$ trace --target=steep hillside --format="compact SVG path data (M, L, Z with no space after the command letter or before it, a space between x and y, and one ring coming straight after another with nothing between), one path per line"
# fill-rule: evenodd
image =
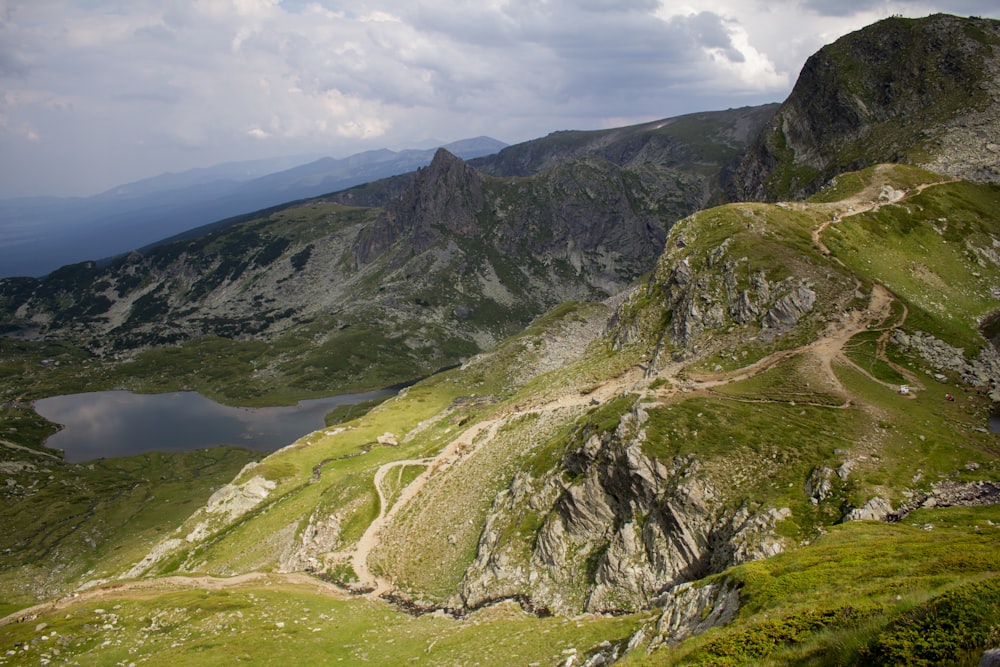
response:
M501 176L530 176L564 161L588 155L596 155L622 167L648 164L686 170L695 165L701 166L709 177L717 176L718 168L738 157L778 109L778 104L693 114L628 127L593 131L569 131L555 132L544 138L508 147L495 154L470 161L476 168L486 173ZM710 188L717 188L717 183L709 183Z
M236 402L391 384L417 377L460 360L519 330L538 314L566 299L600 299L618 292L653 266L669 226L717 196L718 173L770 114L768 107L706 114L598 134L578 143L571 157L551 151L544 139L534 152L550 155L547 168L529 177L489 176L442 149L430 165L408 176L210 226L197 236L189 235L107 263L85 263L62 268L43 279L0 280L0 321L8 334L29 341L61 341L91 352L90 387L195 388ZM205 376L205 355L228 357L227 370ZM66 364L48 375L65 378L82 370ZM639 153L608 160L603 154L620 153L633 144Z
M89 589L77 599L18 613L32 622L0 628L15 665L53 640L64 657L100 662L124 659L125 651L151 664L223 655L253 633L267 659L297 645L302 656L322 650L354 660L400 661L429 654L437 663L656 664L796 664L830 654L846 664L935 664L977 659L1000 620L1000 436L987 430L991 390L1000 374L1000 355L979 330L1000 312L1000 187L948 181L919 169L883 165L846 176L808 203L729 205L694 214L673 227L653 275L617 302L564 304L488 353L420 383L361 418L311 435L247 468L136 560L65 580ZM940 640L929 646L910 640L911 627ZM893 262L874 262L875 253L891 254Z
M881 162L904 162L924 166L936 172L977 181L1000 182L997 165L1000 124L1000 24L997 20L936 15L921 19L890 18L839 39L808 58L791 94L738 167L730 191L734 199L769 200L809 196L838 173L860 169Z

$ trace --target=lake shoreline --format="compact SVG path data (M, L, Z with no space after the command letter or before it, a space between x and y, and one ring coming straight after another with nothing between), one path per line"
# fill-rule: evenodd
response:
M98 459L135 455L155 451L176 452L216 446L229 446L254 449L269 453L293 443L303 436L326 427L325 416L340 406L351 405L395 395L400 390L392 388L303 400L291 406L249 407L226 406L193 391L141 394L120 390L61 395L31 401L35 412L45 419L60 426L59 430L46 439L44 446L54 451L61 451L66 462L81 463Z

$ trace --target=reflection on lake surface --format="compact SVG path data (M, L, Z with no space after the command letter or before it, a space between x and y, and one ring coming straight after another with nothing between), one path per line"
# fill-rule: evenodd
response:
M180 392L145 395L122 391L97 392L51 397L35 401L35 410L45 418L66 427L45 441L48 447L64 450L66 461L79 462L104 457L127 456L152 451L176 452L221 445L229 445L271 451L292 443L302 436L325 426L324 416L337 406L356 403L394 394L393 389L359 394L350 394L303 401L292 407L240 408L221 405L194 392Z

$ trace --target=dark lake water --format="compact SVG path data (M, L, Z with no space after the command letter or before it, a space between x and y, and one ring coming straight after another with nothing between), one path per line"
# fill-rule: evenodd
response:
M35 409L42 417L66 427L46 441L48 447L64 450L66 460L76 462L131 455L153 451L174 452L223 445L229 445L271 451L292 443L300 437L325 426L324 416L336 406L355 403L394 394L393 389L366 393L343 395L304 401L289 407L238 408L221 405L194 392L179 392L159 394L136 394L125 391L96 392L52 397L35 401Z

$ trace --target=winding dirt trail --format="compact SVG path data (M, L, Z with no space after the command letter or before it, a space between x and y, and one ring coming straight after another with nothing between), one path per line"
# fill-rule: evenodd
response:
M378 545L381 530L407 503L420 493L431 476L453 464L466 451L472 449L481 433L488 431L486 438L490 439L505 419L497 418L477 423L460 434L434 457L393 461L379 467L374 475L373 483L378 496L380 509L379 514L368 527L355 546L351 558L351 564L362 589L370 589L369 595L377 597L392 589L391 582L372 573L368 565L368 556ZM412 465L426 466L425 470L405 487L390 508L383 487L385 476L393 468Z
M684 364L672 363L650 378L638 367L603 382L583 393L577 389L535 405L521 405L494 418L475 424L452 441L434 457L389 462L379 467L373 479L379 502L379 514L349 553L352 567L359 580L359 587L372 596L380 596L393 589L391 581L373 574L368 563L369 556L379 545L381 531L407 504L420 493L433 475L455 463L466 453L493 438L499 428L509 420L531 413L538 413L603 402L628 391L645 390L657 379L667 381L667 387L653 393L661 397L676 392L681 383L678 375ZM685 378L683 383L688 390L708 390L721 385L751 378L797 355L811 353L818 362L821 373L835 390L845 396L845 407L850 404L848 393L834 371L834 361L848 364L872 380L894 390L896 386L878 379L850 360L843 350L854 336L891 317L892 295L885 287L875 284L867 309L851 312L829 325L819 338L805 346L777 352L744 367L732 371ZM879 186L876 182L854 198L823 206L831 215L811 232L813 241L825 256L831 254L821 238L829 225L850 216L877 209L884 204L895 203L938 183L923 184L906 192L894 190L898 194L882 200L871 195ZM427 466L424 471L406 486L390 506L383 487L386 476L394 468L411 465ZM908 377L908 373L885 357L885 343L892 331L902 325L906 315L905 307L903 317L883 330L877 353L880 359ZM816 206L797 203L788 205L803 210Z
M834 359L852 365L873 380L891 388L896 387L875 378L852 362L844 353L844 347L854 336L869 329L873 323L884 321L891 313L892 296L883 286L875 284L868 307L862 311L854 311L846 315L839 321L830 324L820 337L811 343L801 347L778 351L751 364L731 371L688 377L688 383L692 389L709 389L726 384L749 379L795 356L810 352L817 360L823 375L838 392L846 395L846 391L833 369ZM886 330L885 337L903 322L898 322Z
M372 479L379 501L380 511L350 553L350 561L358 580L357 587L373 597L380 596L394 589L391 582L374 574L368 564L369 555L379 544L381 531L408 503L420 493L433 475L446 469L479 446L492 440L503 425L514 419L530 414L535 414L591 404L595 401L601 403L634 388L643 380L642 369L633 368L619 376L605 381L586 393L573 391L539 404L522 406L471 426L454 439L434 457L393 461L380 466ZM426 466L426 470L408 484L389 507L384 488L385 476L394 468L413 465Z
M880 178L893 165L878 165L874 173L873 182L867 185L861 192L850 198L829 204L819 204L787 203L783 205L803 210L811 209L829 214L820 225L811 231L811 238L824 256L830 256L831 252L822 239L824 233L829 227L845 218L876 210L883 206L895 204L923 193L926 189L944 184L956 182L955 178L922 183L905 190L893 190L884 198L881 192L875 193L888 183L878 183Z
M729 383L748 379L800 354L811 353L818 361L822 373L836 391L847 397L848 393L833 370L833 361L848 364L872 381L896 391L899 386L874 377L870 372L854 363L844 351L850 340L860 333L870 330L882 331L877 343L876 358L906 378L913 390L923 390L922 386L908 370L891 361L885 352L890 334L903 325L908 315L907 307L902 303L902 313L898 320L878 329L872 329L874 325L890 321L894 297L883 285L874 284L867 308L863 311L853 311L836 322L831 323L819 338L807 345L774 353L751 364L732 371L689 377L686 383L688 389L708 389ZM800 211L815 210L828 215L811 233L812 241L826 257L832 253L823 241L823 235L830 225L852 216L875 210L885 205L896 204L920 193L928 188L956 181L951 179L919 184L906 190L894 190L885 198L875 193L886 184L878 182L880 176L892 165L881 165L875 169L873 182L853 197L830 204L784 203L785 207ZM682 364L667 365L657 376L671 382L671 387L666 393L676 391L678 371Z
M863 320L842 328L839 333L823 337L809 346L819 354L825 372L843 392L843 388L832 369L833 359L848 363L871 380L889 388L897 386L872 376L870 372L851 361L844 353L844 347L853 336L871 327L875 322L887 322L891 315L891 304L895 300L890 292L883 285L875 284L867 311ZM823 235L830 225L848 217L878 209L884 205L895 204L920 194L929 188L955 182L959 179L950 178L932 182L925 182L904 190L892 190L888 198L883 198L881 193L873 199L872 195L876 188L885 187L874 182L853 198L837 202L830 218L821 223L811 234L813 241L823 254L829 256L830 250L823 241ZM912 373L889 359L886 353L887 342L892 332L904 324L908 316L908 309L904 303L899 302L903 310L899 320L884 327L876 345L876 358L904 377L914 389L925 389ZM892 166L880 164L875 171L876 179ZM843 215L839 213L839 208L845 208ZM911 399L913 394L906 394Z
M303 573L252 572L230 577L194 576L171 576L123 582L116 582L78 591L60 598L33 605L0 618L0 627L13 623L30 622L41 615L56 612L83 603L115 599L124 596L134 596L146 594L155 594L185 590L201 590L218 591L251 584L273 585L278 584L289 584L314 587L318 592L341 598L348 598L348 593L335 585Z
M668 389L655 392L659 397L676 392L679 381L677 374L684 364L670 364L653 377L646 377L642 369L637 367L599 384L585 393L575 390L536 405L523 405L490 419L480 422L465 430L434 457L393 461L379 466L372 480L379 499L380 511L350 553L350 561L358 580L358 588L374 598L393 590L392 582L373 573L368 564L369 555L379 546L381 531L403 507L419 494L433 475L454 464L464 455L492 439L504 423L521 416L604 402L629 391L647 389L656 378L668 380ZM809 352L818 359L823 373L840 393L847 394L832 368L835 359L854 365L842 351L849 340L875 323L885 321L891 314L892 295L883 287L875 284L867 309L846 314L840 321L831 323L818 339L802 347L777 352L749 365L732 371L687 378L688 389L704 390L752 377L794 356ZM389 507L383 481L392 469L411 465L427 466L425 470L406 486Z

